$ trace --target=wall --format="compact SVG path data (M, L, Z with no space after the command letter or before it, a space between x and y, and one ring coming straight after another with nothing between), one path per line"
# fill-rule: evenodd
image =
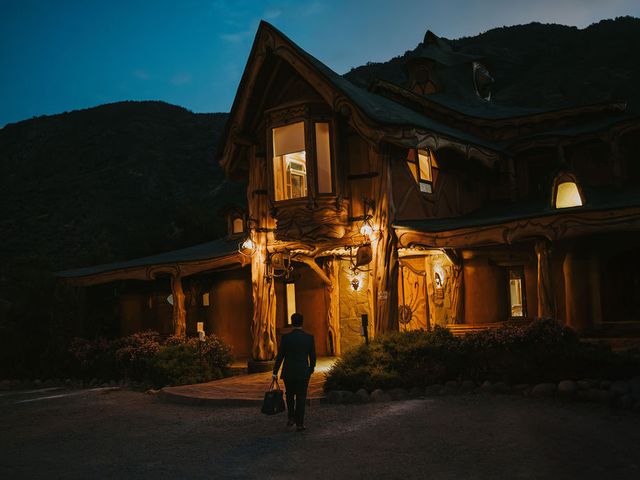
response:
M506 320L508 316L507 307L508 303L506 270L489 262L487 258L471 258L464 261L464 277L465 293L464 297L465 305L465 323L470 324L492 323Z
M356 292L352 287L351 282L354 276L350 269L350 263L346 260L340 261L339 280L340 341L341 350L343 354L350 349L363 343L363 338L361 335L361 315L366 313L369 317L369 331L372 335L373 328L371 317L371 312L369 302L369 274L364 272L357 275L360 282L360 287Z

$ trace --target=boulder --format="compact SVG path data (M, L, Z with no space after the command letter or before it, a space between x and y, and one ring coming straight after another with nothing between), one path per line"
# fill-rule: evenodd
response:
M404 400L408 398L408 392L404 389L400 388L397 388L393 389L388 392L392 399L393 400Z
M607 390L611 387L612 383L611 381L607 380L603 380L599 382L599 385L598 385L601 390Z
M459 391L457 389L446 385L439 390L438 395L450 395L455 394Z
M611 384L610 391L617 396L622 396L626 394L630 391L630 388L628 383L623 381L616 381Z
M552 397L556 392L557 388L555 384L551 383L541 383L543 384L538 384L533 387L531 394L532 396L537 398L548 397Z
M578 385L574 381L570 380L564 380L558 383L558 393L560 397L567 398L572 398L576 394L579 389Z
M353 392L349 391L339 391L340 395L340 402L341 404L345 404L354 403L354 399L355 395Z
M634 400L632 396L629 394L624 394L620 399L620 406L623 408L632 408L634 404Z
M341 403L341 395L340 391L329 391L327 394L326 398L327 402L333 404L337 404Z
M510 393L511 390L509 386L504 382L495 382L491 387L490 391L493 393L497 393L501 394Z
M445 382L445 387L456 390L460 387L460 383L454 380L450 380L450 381Z
M369 393L363 388L361 388L354 394L360 398L360 403L366 403L370 401Z
M434 384L426 387L425 392L425 396L434 396L438 395L443 386L442 384Z
M382 402L387 402L391 400L391 398L389 394L380 389L376 389L371 393L371 397L370 397L372 401L377 403Z
M590 387L591 389L591 385L589 381L587 380L580 380L576 382L576 383L580 391L581 390L585 390L583 391L589 390Z
M529 388L530 390L530 385L528 384L517 384L512 387L512 391L513 393L524 394Z
M640 377L635 377L629 381L630 392L636 402L640 402Z
M409 397L413 398L417 398L423 396L424 396L424 389L419 387L412 387L409 391Z
M483 392L490 392L492 387L492 383L487 380L485 380L480 386L480 390Z
M476 386L475 382L471 380L464 380L460 385L460 391L466 393L472 392L475 390Z

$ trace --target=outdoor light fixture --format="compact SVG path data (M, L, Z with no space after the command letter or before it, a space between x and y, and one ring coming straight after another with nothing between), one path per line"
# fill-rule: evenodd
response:
M357 277L353 277L353 278L351 281L351 286L354 291L358 291L360 287L360 279Z
M245 256L251 257L255 253L256 249L256 245L252 238L252 230L249 230L247 237L239 243L238 248L239 253Z
M361 235L362 235L369 238L373 235L373 228L370 223L371 222L367 219L366 218L361 227L360 230Z

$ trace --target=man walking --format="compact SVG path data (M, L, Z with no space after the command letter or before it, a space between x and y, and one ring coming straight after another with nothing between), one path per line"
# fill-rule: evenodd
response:
M286 392L286 401L288 413L288 419L287 426L292 426L295 422L297 431L305 431L304 420L305 408L309 379L315 368L316 362L314 336L302 330L303 316L299 313L294 313L291 317L293 329L290 333L283 335L277 357L273 373L273 379L277 379L278 372L284 361L281 377L284 381Z

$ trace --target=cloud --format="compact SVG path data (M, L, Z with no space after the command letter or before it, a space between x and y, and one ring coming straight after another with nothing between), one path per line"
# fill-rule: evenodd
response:
M263 18L267 20L272 20L281 16L282 12L282 10L278 9L269 9L269 10L264 11Z
M133 77L140 80L147 80L150 78L150 74L144 69L137 69L132 72Z
M223 41L231 43L237 43L241 42L252 35L254 33L248 30L246 31L242 31L234 33L224 34L220 34L219 37Z
M170 83L177 86L183 85L191 82L192 78L191 74L185 73L177 73L170 78Z

